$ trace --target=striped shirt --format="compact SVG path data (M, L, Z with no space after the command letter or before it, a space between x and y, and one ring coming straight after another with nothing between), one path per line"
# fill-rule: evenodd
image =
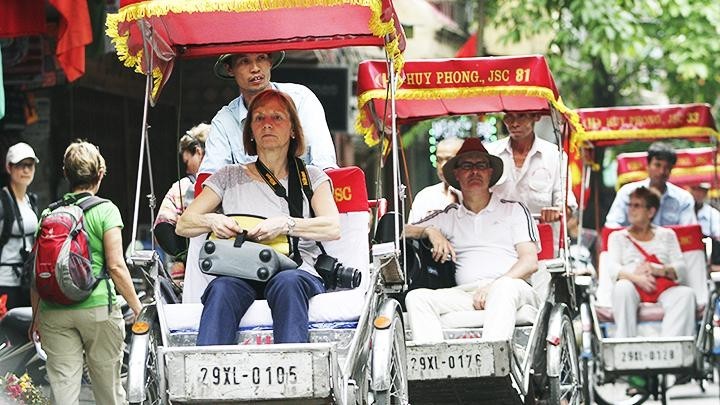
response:
M515 264L519 257L515 245L525 242L534 242L539 252L540 246L537 228L527 207L523 203L502 199L494 194L487 206L476 214L457 204L451 204L443 210L434 212L416 224L418 226L431 226L437 228L451 243L457 255L456 268L456 281L458 285L470 283L483 279L495 279L503 275Z

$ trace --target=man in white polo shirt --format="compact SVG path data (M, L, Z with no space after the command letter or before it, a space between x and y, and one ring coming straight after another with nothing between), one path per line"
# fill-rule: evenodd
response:
M501 199L488 191L502 175L503 163L501 159L488 153L478 138L470 138L465 141L455 157L449 160L443 169L443 174L448 183L462 192L462 205L453 204L413 225L405 225L406 236L415 239L428 238L433 245L433 258L438 261L454 260L456 267L456 287L436 290L418 289L409 292L405 300L414 342L438 342L444 340L440 317L448 312L474 310L487 310L482 334L483 340L506 340L512 337L517 309L526 304L537 306L540 299L527 281L538 268L537 255L539 247L537 227L527 207L519 202Z

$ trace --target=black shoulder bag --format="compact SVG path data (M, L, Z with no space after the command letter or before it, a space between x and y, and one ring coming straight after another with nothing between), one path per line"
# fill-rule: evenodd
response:
M258 159L255 164L264 181L272 188L275 194L288 202L290 216L296 218L303 218L303 204L302 194L304 193L308 201L310 217L316 216L311 205L313 193L308 172L303 161L296 157L289 158L288 190L285 189L273 173ZM315 269L323 279L327 290L353 289L359 286L362 275L359 270L344 266L335 258L327 254L321 242L315 241L322 253L316 258ZM302 263L302 258L299 251L299 237L292 236L292 257L299 267Z

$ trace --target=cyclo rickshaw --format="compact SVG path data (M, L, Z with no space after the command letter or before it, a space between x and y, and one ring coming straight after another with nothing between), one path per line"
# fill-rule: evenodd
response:
M445 341L440 344L425 344L412 341L411 331L406 331L410 403L533 403L537 400L549 403L579 403L581 385L572 320L576 312L573 277L566 249L565 215L559 228L558 253L554 254L553 231L549 224L538 224L543 244L540 256L540 269L533 277L532 284L544 302L539 309L524 305L518 312L514 338L506 341L481 341L484 311L453 312L442 316ZM558 159L563 159L563 149L571 132L582 132L577 115L562 103L544 56L420 60L406 61L404 68L405 79L396 92L396 111L387 110L383 81L387 73L385 64L379 61L365 61L360 64L358 76L358 102L362 106L360 130L365 132L367 141L377 141L376 133L383 134L382 128L390 124L394 112L399 123L412 123L425 119L453 115L475 115L509 112L540 112L549 123L557 149Z
M386 293L402 291L403 269L398 263L397 242L387 243L374 250L371 263L368 242L369 207L363 172L356 167L329 171L341 215L341 240L324 244L327 252L345 265L361 270L362 282L359 288L322 294L310 299L310 344L272 344L272 319L266 301L256 301L241 322L238 331L239 345L195 347L201 305L177 303L166 287L156 252L136 251L127 259L133 266L142 268L154 278L154 303L145 307L134 325L127 388L129 403L239 402L360 403L407 403L403 322L399 304ZM403 61L404 35L390 0L344 1L237 1L172 2L164 1L145 1L121 8L117 14L108 16L108 32L125 64L146 75L146 98L153 106L176 58L217 56L226 53L324 49L348 46L384 46L390 68L389 92L393 94L397 76ZM136 227L143 162L148 136L144 121L137 181L134 228ZM399 240L399 224L395 224L395 241ZM340 204L338 194L352 199ZM393 191L400 188L396 180Z
M638 337L614 338L615 329L612 306L613 282L607 270L607 243L609 235L620 228L603 227L599 234L598 277L584 281L580 309L582 328L581 368L586 384L583 394L588 402L593 400L601 404L635 404L644 402L652 394L666 404L669 374L697 379L702 389L703 380L713 380L713 364L718 364L714 353L713 320L720 282L720 274L712 273L712 281L708 280L708 259L700 225L676 225L668 227L676 232L686 267L685 274L680 277L680 284L690 286L696 295L697 336L659 337L659 326L665 312L659 303L641 303L638 315ZM677 161L669 181L675 185L688 186L709 181L717 187L717 133L709 105L704 104L600 108L590 108L577 110L586 131L573 139L573 146L582 162L582 179L590 179L590 172L599 170L601 152L607 153L609 147L632 147L631 142L642 142L633 149L641 151L617 154L618 185L647 178L647 145L652 141L675 139L696 142L696 147L677 150ZM641 389L631 379L643 378L647 385ZM581 219L585 208L582 204L587 187L582 187ZM595 182L591 185L594 195L598 193Z

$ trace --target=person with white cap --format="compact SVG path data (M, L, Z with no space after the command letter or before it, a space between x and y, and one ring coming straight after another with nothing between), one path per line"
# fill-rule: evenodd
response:
M414 342L438 342L444 340L440 316L450 312L472 310L486 310L482 339L488 340L506 340L511 338L514 330L517 309L524 305L539 306L539 297L527 281L538 268L537 253L540 247L536 225L527 207L521 202L502 199L488 190L502 177L503 162L499 157L489 154L478 138L470 138L465 141L455 157L449 160L443 168L444 178L449 184L462 192L462 203L450 205L415 224L405 226L405 236L414 239L428 238L433 247L433 258L437 261L453 260L456 265L455 279L457 287L433 290L420 288L409 292L405 299Z
M278 66L284 58L284 51L271 53L248 53L226 54L220 56L214 66L214 72L217 77L228 80L234 80L239 89L240 95L219 111L211 122L212 128L206 143L206 153L199 170L200 174L211 174L227 164L246 164L254 161L255 157L247 154L242 144L242 127L247 114L247 109L254 96L267 89L275 89L288 94L296 105L302 125L305 129L307 145L304 158L305 162L323 169L337 167L335 149L327 124L323 107L314 93L307 87L299 84L271 82L271 70ZM200 182L205 178L199 178Z
M20 306L30 306L29 290L23 281L30 282L29 277L23 277L23 265L28 256L34 242L34 237L38 224L37 196L27 191L34 178L36 165L39 161L32 147L20 141L9 148L6 157L5 163L6 170L9 175L9 184L0 191L0 214L3 220L0 238L0 297L5 296L5 305L8 310Z

